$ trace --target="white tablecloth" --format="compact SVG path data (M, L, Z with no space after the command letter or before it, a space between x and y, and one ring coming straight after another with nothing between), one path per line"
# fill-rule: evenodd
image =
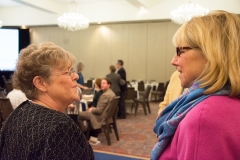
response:
M73 103L75 107L68 107L66 111L67 113L68 114L72 114L77 115L80 113L78 112L86 111L88 109L88 105L87 101L83 100L82 100L79 102L76 101Z
M151 82L146 82L145 85L145 90L148 84L149 85L152 87L148 98L149 98L149 102L151 99L151 93L153 90L154 86L155 86L157 90L158 84L157 82L153 82L149 83ZM139 98L138 86L138 82L130 82L130 83L135 90L136 92L137 90L137 98Z

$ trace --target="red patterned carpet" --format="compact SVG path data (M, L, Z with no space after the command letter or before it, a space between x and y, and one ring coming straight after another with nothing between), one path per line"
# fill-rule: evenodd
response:
M94 150L104 151L123 154L132 155L136 156L149 158L152 149L157 140L156 136L153 131L153 126L154 126L157 115L158 107L159 103L155 103L151 102L150 105L151 110L151 114L147 114L146 116L140 104L138 110L136 117L135 115L127 114L127 118L125 119L118 119L117 122L118 132L120 137L120 141L117 141L114 132L112 132L110 137L111 141L111 146L108 146L107 143L104 133L99 134L98 138L101 142L102 143L95 146L93 144L92 146Z

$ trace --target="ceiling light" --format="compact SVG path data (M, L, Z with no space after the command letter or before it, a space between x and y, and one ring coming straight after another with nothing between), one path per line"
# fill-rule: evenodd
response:
M24 24L23 26L22 24L21 29L27 29L27 28Z
M89 20L86 18L81 14L76 12L77 8L77 2L73 0L70 4L69 8L70 10L70 11L65 13L61 16L58 19L58 26L62 28L66 29L70 31L75 31L80 30L87 29L89 25Z
M190 2L190 3L185 4L180 6L176 9L171 12L171 17L172 21L179 24L183 24L190 20L192 17L197 16L201 16L205 15L209 13L209 10L200 6L201 5L195 4L194 4Z

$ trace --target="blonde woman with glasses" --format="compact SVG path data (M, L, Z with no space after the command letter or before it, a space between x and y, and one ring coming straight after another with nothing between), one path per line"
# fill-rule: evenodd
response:
M234 14L223 11L213 11L206 15L193 18L188 22L180 27L173 37L173 42L176 47L176 53L171 62L180 74L179 76L182 88L190 88L179 97L165 108L157 119L154 130L158 137L157 142L153 149L151 156L151 160L198 160L235 160L240 159L240 131L239 127L240 121L240 32L240 19L239 15Z

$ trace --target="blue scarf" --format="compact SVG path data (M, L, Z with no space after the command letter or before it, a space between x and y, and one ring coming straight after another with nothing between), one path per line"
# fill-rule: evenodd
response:
M199 84L195 82L192 86L179 97L166 107L157 119L154 127L154 131L157 135L158 137L158 141L155 145L152 151L151 156L151 160L157 160L166 148L171 141L171 140L174 135L179 124L190 110L199 103L209 97L213 95L227 95L229 94L229 90L223 89L213 94L208 95L204 95L204 92L205 88L199 88Z

